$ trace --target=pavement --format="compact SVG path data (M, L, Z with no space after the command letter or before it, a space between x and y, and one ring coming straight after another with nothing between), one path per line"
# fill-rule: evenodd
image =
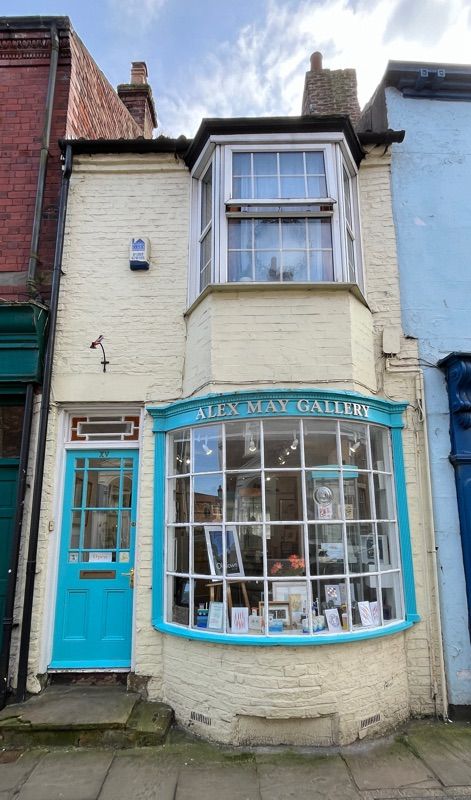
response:
M415 721L394 736L354 744L347 747L318 750L277 748L235 749L214 746L194 739L179 731L172 731L163 745L115 750L95 747L13 750L0 750L0 800L394 800L427 800L431 798L471 800L471 724Z

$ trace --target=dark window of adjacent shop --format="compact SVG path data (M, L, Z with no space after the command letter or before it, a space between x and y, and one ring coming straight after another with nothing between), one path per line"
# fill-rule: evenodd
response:
M0 403L0 458L19 458L20 455L24 408L22 404L14 405L12 404L4 405Z

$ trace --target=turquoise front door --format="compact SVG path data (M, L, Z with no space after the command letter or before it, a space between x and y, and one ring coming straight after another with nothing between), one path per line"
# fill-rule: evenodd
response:
M19 460L12 458L0 458L0 648L2 642L4 609L8 582L9 568L11 553L11 545L15 512L16 508L17 491L18 469Z
M49 667L59 669L122 669L131 667L131 653L137 487L138 452L133 450L111 450L74 451L67 454L54 637L52 662Z

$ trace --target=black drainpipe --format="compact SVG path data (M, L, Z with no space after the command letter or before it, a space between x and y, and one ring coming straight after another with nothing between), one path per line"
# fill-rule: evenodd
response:
M51 299L48 328L49 327L45 359L41 408L40 413L31 514L24 596L16 699L20 702L25 699L28 668L28 663L35 578L44 466L54 351L61 272L67 204L72 164L72 147L68 145L65 152L65 160L60 195L55 254L52 280Z
M54 97L59 53L59 38L56 25L52 23L50 28L51 44L51 54L45 110L45 118L42 136L38 177L29 260L27 278L27 286L30 294L37 296L36 276L40 233L43 201L46 178L47 164L49 152L50 137L52 122Z
M3 615L3 632L2 645L0 653L0 709L4 707L6 703L8 690L8 674L15 599L15 595L22 526L26 486L32 415L34 389L33 384L29 383L26 390L21 443L16 506L7 583L7 590Z

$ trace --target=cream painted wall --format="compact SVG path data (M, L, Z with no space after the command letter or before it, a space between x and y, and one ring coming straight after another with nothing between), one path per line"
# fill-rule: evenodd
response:
M162 635L150 626L151 586L162 579L152 575L153 441L150 417L145 417L141 455L135 600L134 673L148 678L148 696L171 703L182 725L193 725L198 734L233 743L270 739L262 720L277 718L273 736L297 740L349 742L359 735L361 720L380 712L382 720L365 733L383 732L412 713L432 714L443 705L439 623L435 603L436 595L422 428L419 405L416 343L401 338L401 353L389 364L381 352L382 328L400 325L399 292L389 186L389 160L378 147L361 166L360 176L367 307L353 290L339 289L278 290L228 287L208 293L186 316L189 200L189 177L185 166L171 155L81 157L75 161L69 203L53 385L54 410L49 433L28 689L38 691L37 675L46 669L51 641L41 620L51 613L59 530L47 531L63 479L57 457L63 446L58 431L69 404L133 402L137 404L167 402L194 393L277 384L346 388L410 402L404 436L407 486L419 609L424 620L404 634L345 645L296 648L261 648L212 645ZM128 263L129 239L139 234L151 238L152 261L149 273L131 273ZM99 353L88 347L97 334L103 334L109 366L103 375ZM192 710L211 718L211 727L189 721ZM294 728L289 718L300 721Z

